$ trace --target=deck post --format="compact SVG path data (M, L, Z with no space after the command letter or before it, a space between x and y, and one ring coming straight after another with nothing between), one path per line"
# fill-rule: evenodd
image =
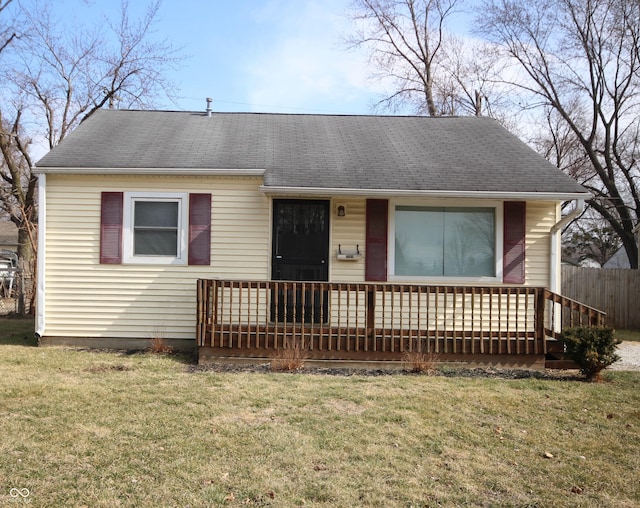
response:
M204 312L205 304L203 299L205 282L203 279L197 279L197 310L196 333L196 343L198 347L204 346L204 329L206 317Z
M217 317L218 301L218 289L220 282L217 278L211 281L211 296L209 293L209 289L207 289L207 301L210 306L211 304L211 318L210 341L210 346L214 346L214 335L215 335L218 316Z
M375 340L375 286L369 286L367 290L366 318L367 337Z
M545 320L545 309L546 301L544 288L535 288L535 301L534 305L535 309L535 353L537 354L546 353Z

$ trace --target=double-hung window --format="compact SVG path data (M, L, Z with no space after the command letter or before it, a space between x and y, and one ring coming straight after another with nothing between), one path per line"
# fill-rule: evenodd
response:
M125 193L124 206L124 262L132 263L187 264L187 194L151 193Z
M500 232L501 216L497 207L443 207L396 205L393 209L393 233L390 238L390 253L392 274L397 277L424 278L472 279L491 280L501 276L501 248L502 236Z

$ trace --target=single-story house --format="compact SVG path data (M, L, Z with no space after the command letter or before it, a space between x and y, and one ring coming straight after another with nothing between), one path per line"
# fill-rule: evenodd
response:
M232 357L262 358L299 340L311 359L396 361L405 350L426 349L444 355L514 356L541 361L555 332L549 310L570 307L560 296L560 255L561 203L575 200L577 212L589 193L490 118L326 115L99 110L38 162L40 202L37 332L42 343L121 348L146 347L150 338L160 338L177 347L198 347L201 361Z

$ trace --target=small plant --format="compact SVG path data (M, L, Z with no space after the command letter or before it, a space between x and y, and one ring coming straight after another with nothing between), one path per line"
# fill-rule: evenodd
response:
M152 353L159 354L173 353L173 348L166 343L165 334L162 329L155 329L150 340L150 347L149 349Z
M163 337L154 337L150 339L151 345L149 349L152 353L161 354L172 353L173 349L171 346L167 345Z
M306 349L300 339L296 339L286 338L284 342L284 346L277 351L274 355L271 364L271 369L274 371L292 371L300 369L304 366L304 363L307 356Z
M578 366L589 381L597 381L601 379L600 375L602 370L619 360L619 356L616 352L616 347L621 341L615 337L615 331L609 327L573 327L562 330L562 339L566 346L566 353Z
M406 367L406 370L413 373L418 373L433 374L436 370L437 354L429 350L429 348L417 341L412 351L405 351L403 354L402 360Z

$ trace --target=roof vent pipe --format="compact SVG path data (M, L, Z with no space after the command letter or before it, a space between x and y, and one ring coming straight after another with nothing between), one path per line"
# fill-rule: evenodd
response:
M211 117L212 111L211 104L213 100L212 98L208 97L206 99L207 104L206 111L208 117Z

